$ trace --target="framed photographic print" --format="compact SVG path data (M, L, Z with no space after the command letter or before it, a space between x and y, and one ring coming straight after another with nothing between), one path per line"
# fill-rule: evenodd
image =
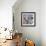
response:
M33 27L36 26L36 13L34 12L21 12L21 26L29 27Z

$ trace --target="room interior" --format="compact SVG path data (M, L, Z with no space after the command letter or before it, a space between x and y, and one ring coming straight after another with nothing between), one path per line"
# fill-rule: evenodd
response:
M0 46L46 46L46 1L45 0L0 0ZM24 21L23 20L24 15L27 17L26 20L27 20L27 18L30 18L28 17L29 15L30 17L33 15L33 24L30 23L30 22L27 24L27 23L25 24L25 23L23 23ZM30 20L32 22L32 20ZM26 22L28 22L26 21ZM32 25L34 25L32 26ZM31 16L30 15L31 15ZM29 23L30 23L30 24ZM29 24L29 25L28 24ZM26 26L25 26L26 25Z

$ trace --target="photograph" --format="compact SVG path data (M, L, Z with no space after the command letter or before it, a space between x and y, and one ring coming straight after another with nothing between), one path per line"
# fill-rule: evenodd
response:
M31 27L36 25L36 13L34 12L21 12L21 26L26 26L30 27L31 25Z

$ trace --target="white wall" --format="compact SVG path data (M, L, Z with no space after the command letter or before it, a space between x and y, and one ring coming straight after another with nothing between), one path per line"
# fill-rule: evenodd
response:
M5 27L11 30L12 28L12 22L13 24L12 18L12 14L13 16L12 11L12 7L16 1L17 0L0 0L0 27L4 27L3 28ZM4 32L0 34L0 38L5 38L5 34L9 33L7 34L10 35L10 33L6 32L8 33L5 32L4 34ZM1 28L0 31L1 32L2 32ZM9 38L9 37L8 36L8 38Z
M12 8L13 4L17 1L15 0L0 0L0 27L6 27L10 29L12 28Z
M17 4L14 5L13 10L15 17L14 15L15 19L15 23L14 21L15 25L15 29L17 29L19 33L20 32L21 32L25 35L23 35L25 39L27 37L29 39L33 39L36 43L35 42L36 46L45 46L46 46L46 0L22 0L24 1L20 3L21 5L18 4L18 7ZM36 12L36 27L21 27L21 12L25 12L25 11L29 12L27 11L32 12ZM19 2L19 1L18 0L18 2ZM17 6L17 7L16 8L16 6ZM40 44L41 44L42 45L40 45Z
M41 37L42 38L41 41L42 39L41 43L42 41L42 46L46 46L46 0L41 0L41 12L40 21L40 25Z
M41 46L41 42L40 44L41 40L40 35L40 17L41 13L40 15L41 9L41 1L39 0L23 0L22 4L21 2L20 5L18 5L17 9L15 4L14 6L15 6L13 9L15 22L15 29L19 30L18 31L18 32L22 32L23 34L24 39L26 39L27 36L27 39L30 39L34 41L36 45L37 46ZM36 26L34 27L21 27L21 12L36 12Z

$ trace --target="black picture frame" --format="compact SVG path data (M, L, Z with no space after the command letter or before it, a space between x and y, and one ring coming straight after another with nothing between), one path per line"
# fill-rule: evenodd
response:
M36 25L36 12L21 12L21 26L24 27L35 27Z

